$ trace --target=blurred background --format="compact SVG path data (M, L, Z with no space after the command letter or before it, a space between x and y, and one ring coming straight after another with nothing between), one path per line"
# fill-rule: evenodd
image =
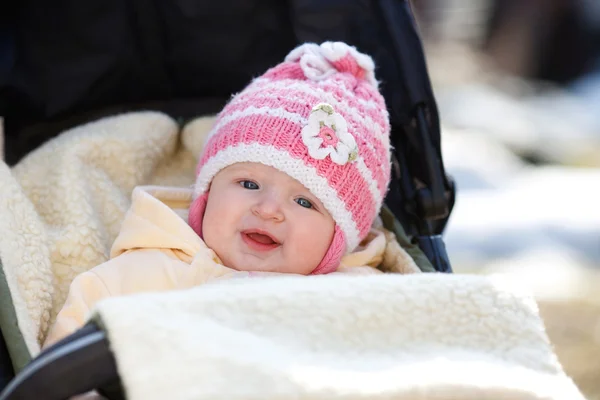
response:
M442 120L442 150L446 169L457 180L458 198L445 235L446 246L455 271L467 273L506 273L515 276L533 289L552 342L563 365L589 399L600 399L600 0L414 0L414 8L425 44L428 64Z

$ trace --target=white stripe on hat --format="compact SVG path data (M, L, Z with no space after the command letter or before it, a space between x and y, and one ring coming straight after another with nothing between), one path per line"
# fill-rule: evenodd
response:
M373 173L366 165L363 158L359 157L356 160L357 169L364 178L367 183L372 196L375 203L375 209L379 210L382 204L383 198L385 195L385 190L387 190L387 186L383 188L384 192L383 192L378 188L377 183L373 177Z
M302 81L291 79L284 79L280 80L262 80L258 85L253 83L247 87L244 91L235 96L245 96L249 94L259 94L269 88L273 88L285 90L291 90L313 96L323 97L323 102L327 102L336 108L341 108L357 114L356 118L366 125L373 125L378 128L377 135L383 135L383 127L379 124L372 120L370 116L365 113L364 117L360 111L346 102L337 100L331 92L320 87L310 86ZM360 102L361 99L366 104L362 104L367 108L371 108L372 110L386 114L387 110L383 111L373 102L369 102L355 95L354 99ZM387 115L383 116L387 119ZM369 107L366 107L368 103Z
M207 143L209 139L225 125L235 120L254 115L264 115L278 117L293 121L298 124L303 125L307 124L307 119L299 114L289 112L281 108L263 107L257 107L250 105L247 108L231 112L219 119L216 125L212 128L207 137L206 142Z
M326 89L317 86L331 85L333 83L327 80L323 81L313 82L308 86L305 82L301 80L288 78L286 79L276 79L260 77L253 80L249 86L238 94L246 93L248 90L257 90L264 89L264 86L259 86L255 89L255 85L263 85L276 83L280 83L285 87L293 88L299 90L301 90L294 86L303 86L305 91L314 94L317 90L321 96L321 92L329 93ZM366 108L382 112L380 105L373 101L366 100L349 91L344 85L339 84L335 87L344 92L344 95L352 98Z

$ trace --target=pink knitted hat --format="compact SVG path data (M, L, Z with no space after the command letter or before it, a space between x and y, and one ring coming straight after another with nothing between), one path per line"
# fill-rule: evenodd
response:
M262 76L253 80L245 89L233 97L218 116L205 145L198 164L194 198L189 215L189 224L201 237L203 216L211 180L221 169L238 162L256 162L276 168L300 182L320 200L336 222L334 237L327 253L313 274L328 273L336 270L343 254L354 250L366 236L381 207L390 179L390 153L388 112L374 75L374 63L370 57L341 42L326 42L322 44L304 44L293 50L282 63L270 69Z

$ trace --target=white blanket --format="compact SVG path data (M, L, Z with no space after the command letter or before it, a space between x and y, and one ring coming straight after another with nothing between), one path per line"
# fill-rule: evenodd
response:
M254 278L225 281L186 291L109 299L100 303L97 316L106 328L130 400L187 399L345 399L529 399L577 400L583 398L571 380L564 374L550 345L534 301L511 283L489 278L462 275L385 275L352 277L341 276Z

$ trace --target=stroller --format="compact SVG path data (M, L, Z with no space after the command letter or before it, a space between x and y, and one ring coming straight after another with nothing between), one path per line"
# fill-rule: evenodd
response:
M0 106L4 118L6 158L8 165L14 164L45 141L74 126L120 112L151 109L164 112L182 125L198 115L217 112L225 103L230 95L244 87L252 78L274 64L300 42L344 41L373 56L390 113L393 145L393 177L386 201L397 229L408 239L400 242L422 259L418 266L424 271L450 273L451 268L441 236L453 206L455 191L452 179L445 173L440 150L440 125L420 39L409 2L388 0L346 1L283 1L251 2L229 0L214 2L180 0L173 2L110 2L93 0L83 3L72 1L58 5L44 2L4 4L0 14L3 25L1 33ZM23 368L15 363L11 341L14 336L2 323L0 362L0 399L61 399L96 388L110 398L122 398L115 360L104 332L98 325L90 324L40 354ZM214 79L197 81L197 70Z

